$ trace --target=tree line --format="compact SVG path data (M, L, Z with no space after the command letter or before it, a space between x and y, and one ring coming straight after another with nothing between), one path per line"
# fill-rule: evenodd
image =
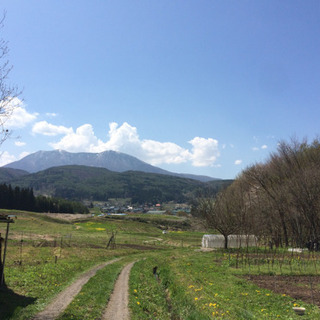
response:
M64 200L65 199L47 197L43 196L34 196L33 189L31 188L21 188L17 186L13 188L11 185L1 184L0 187L0 208L5 209L10 209L31 211L38 212L65 213L89 213L89 209L80 202Z
M287 246L302 247L319 250L320 240L320 141L316 138L310 143L306 140L300 141L292 138L290 142L280 141L276 152L272 153L264 163L258 163L244 169L231 185L218 194L216 198L208 197L199 197L196 212L205 219L207 225L219 231L225 238L225 247L228 247L227 236L231 234L254 234L271 247Z

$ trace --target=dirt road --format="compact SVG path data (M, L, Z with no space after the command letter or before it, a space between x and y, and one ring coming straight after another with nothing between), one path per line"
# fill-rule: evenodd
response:
M64 311L74 298L81 290L84 284L86 284L91 277L95 275L97 271L103 268L107 265L115 262L121 259L115 259L110 261L109 261L99 265L91 269L87 272L83 274L73 283L63 291L59 294L57 296L44 310L36 315L32 320L53 320L60 316L58 315Z
M106 309L102 317L102 320L130 320L130 314L128 305L129 299L129 279L130 271L135 262L132 262L124 267L119 276L117 280L112 294Z

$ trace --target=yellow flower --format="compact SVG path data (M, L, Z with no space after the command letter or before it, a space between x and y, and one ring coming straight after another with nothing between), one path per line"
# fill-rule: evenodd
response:
M199 299L196 297L193 299L196 301Z
M137 305L140 305L140 303L141 302L137 301Z
M269 292L268 294L267 292L266 296L270 296Z
M195 286L193 285L189 285L188 289L189 288L193 288Z
M137 291L138 290L134 289L134 292L137 293Z

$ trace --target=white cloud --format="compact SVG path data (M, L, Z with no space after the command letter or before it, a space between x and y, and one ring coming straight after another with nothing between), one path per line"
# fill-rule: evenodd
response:
M71 128L59 142L49 144L56 149L60 149L72 152L102 152L106 150L112 150L129 154L154 165L164 164L177 164L189 161L195 166L213 166L217 159L220 155L218 147L218 141L211 138L206 139L200 137L196 137L189 142L192 146L191 150L186 149L172 142L161 142L153 140L144 139L140 139L136 128L125 122L120 127L117 123L113 122L109 124L108 140L104 142L96 137L91 124L86 124L78 128L75 133Z
M26 143L25 142L17 141L16 140L15 144L17 147L21 147L26 145Z
M102 141L95 137L92 126L89 124L85 124L76 129L76 133L72 130L65 135L59 142L55 143L50 143L51 146L56 149L60 149L72 152L84 152L82 151L91 152L98 152L95 150L99 149L99 145L102 144Z
M168 142L161 142L150 140L145 140L141 142L141 147L146 157L146 161L150 162L151 164L155 165L163 163L172 164L172 163L177 164L185 162L190 159L191 155L189 151L181 147L174 143Z
M239 159L235 161L234 164L236 165L240 165L242 162L243 161Z
M117 123L113 122L109 124L109 140L105 143L106 144L99 146L105 150L112 150L119 151L131 154L139 154L141 151L141 143L136 127L134 127L125 122L119 127Z
M55 117L59 114L53 113L46 113L46 116L49 117Z
M193 165L198 167L203 166L212 166L217 159L220 155L220 153L218 147L218 141L214 139L210 138L207 139L199 137L195 137L195 138L189 141L189 143L193 146L192 151L192 157L191 155L192 163Z
M73 132L72 128L67 128L63 126L58 126L51 124L46 121L41 121L36 123L35 123L32 129L32 132L36 134L40 134L48 136L54 136L64 134L68 134Z
M3 166L7 164L15 161L18 160L15 156L10 154L6 151L5 151L1 153L0 154L0 166Z
M189 156L189 152L188 151L173 143L169 142L160 142L152 140L146 140L148 139L141 140L137 132L137 128L132 126L125 121L119 128L118 124L113 122L109 124L110 129L109 132L109 141L100 145L96 151L113 150L129 154L137 157L145 161L154 165L165 163L169 164L172 163L178 163L185 162Z
M260 147L253 147L252 150L255 151L259 151L261 148L263 150L268 148L268 146L267 145L263 145L259 148Z
M1 153L0 154L0 166L3 166L12 162L17 161L21 159L30 154L30 152L23 152L18 155L20 156L17 156L13 155L6 151L5 151Z
M16 98L13 98L8 105L5 106L5 108L9 113L10 114L9 118L5 121L5 125L7 129L21 128L25 127L28 124L36 119L38 115L38 113L31 113L27 112L23 103L20 99ZM3 115L0 116L3 118Z
M31 153L29 152L23 152L19 154L19 156L17 160L19 160L29 155Z

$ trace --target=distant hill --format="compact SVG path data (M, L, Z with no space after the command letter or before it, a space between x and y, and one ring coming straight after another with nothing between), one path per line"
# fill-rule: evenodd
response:
M157 202L164 202L173 201L177 202L186 201L192 192L198 189L204 188L206 184L196 180L183 178L167 175L134 171L130 171L119 173L102 168L83 166L61 166L47 169L36 173L25 175L11 181L11 185L18 185L25 188L33 188L35 194L41 194L73 200L98 200L105 201L109 198L132 198L132 203Z
M107 151L100 153L72 153L61 150L56 150L52 151L39 151L29 155L19 160L6 165L4 168L20 169L30 173L34 173L53 167L72 165L80 165L94 167L104 168L115 172L136 171L161 174L181 177L198 180L204 182L215 180L218 180L211 177L198 175L184 174L170 172L146 163L132 156L123 153L112 151Z
M28 172L23 170L17 169L8 168L0 167L0 183L7 183L14 179L30 174Z

